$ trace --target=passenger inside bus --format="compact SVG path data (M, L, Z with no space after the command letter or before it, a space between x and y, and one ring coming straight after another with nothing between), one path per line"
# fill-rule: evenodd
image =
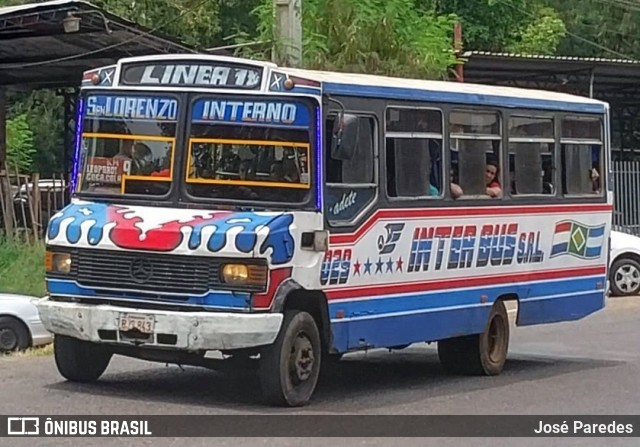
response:
M126 140L122 140L119 151L113 158L115 160L131 160L133 152L134 140L128 139L124 139Z
M453 199L457 199L463 195L463 191L459 184L457 173L457 165L453 165L455 166L450 171L450 185L451 195Z
M492 157L489 157L486 166L485 171L486 193L488 196L496 198L501 197L502 193L502 189L497 177L499 170L498 163L496 159Z
M600 175L598 169L598 165L599 165L598 161L594 161L593 163L592 161L592 168L590 172L590 176L592 184L592 191L595 193L600 193L601 189L601 184Z
M282 162L278 161L271 164L269 172L270 174L270 179L275 182L279 182L283 181L284 178L284 174Z

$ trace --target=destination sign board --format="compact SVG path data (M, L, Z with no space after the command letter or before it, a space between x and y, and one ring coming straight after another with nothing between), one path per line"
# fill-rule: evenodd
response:
M262 68L238 64L232 64L215 61L198 61L188 62L177 61L171 63L163 62L125 65L122 70L121 79L121 84L128 85L198 87L217 87L250 90L259 89L262 81Z
M264 124L307 127L310 125L310 117L308 108L302 103L291 101L263 100L233 100L211 99L199 99L193 104L192 113L193 122L228 122Z
M176 121L178 113L178 101L170 97L148 96L100 95L92 95L87 97L85 116L89 118L101 118L143 120Z

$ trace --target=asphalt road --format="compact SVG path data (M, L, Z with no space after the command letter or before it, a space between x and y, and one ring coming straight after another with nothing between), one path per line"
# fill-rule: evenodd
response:
M442 372L433 346L420 345L393 352L379 351L349 355L324 378L311 405L296 410L268 408L260 405L258 383L251 374L225 374L197 368L171 366L115 357L102 379L95 384L83 385L64 382L58 374L52 357L20 357L0 359L0 414L96 414L208 414L328 414L443 415L466 414L553 414L557 415L598 414L640 414L640 298L611 299L604 311L578 322L515 329L512 333L509 359L502 376L488 378L447 376ZM151 446L215 445L236 447L262 445L294 446L363 445L454 445L493 446L497 444L535 446L561 445L598 446L639 445L637 438L511 439L428 439L322 438L215 438L83 439L41 438L34 444L33 440L0 438L0 445L49 445L108 446L114 445Z

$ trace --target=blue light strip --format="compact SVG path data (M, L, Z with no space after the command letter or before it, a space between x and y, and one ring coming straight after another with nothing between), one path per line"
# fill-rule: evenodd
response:
M81 139L83 128L84 98L80 97L77 104L75 139L75 145L72 163L72 173L70 185L70 193L72 194L76 192L76 190L80 160L79 161L81 146Z
M316 180L316 207L317 211L322 212L323 208L323 174L322 141L323 134L322 123L322 115L320 107L316 107Z

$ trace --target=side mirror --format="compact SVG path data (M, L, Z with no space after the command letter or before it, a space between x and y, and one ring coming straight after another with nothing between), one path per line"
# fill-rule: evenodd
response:
M335 119L332 132L331 158L338 160L352 160L356 153L357 144L359 135L358 117L356 115L340 113Z

